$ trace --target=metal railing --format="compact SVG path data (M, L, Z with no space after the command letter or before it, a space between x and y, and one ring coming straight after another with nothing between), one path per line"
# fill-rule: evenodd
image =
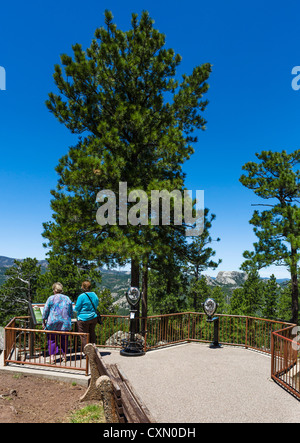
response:
M129 333L129 329L130 321L128 316L108 315L101 315L103 323L101 326L99 325L96 326L96 346L103 347L122 348L122 340L127 338Z
M83 371L88 375L88 360L83 352L82 339L84 335L89 342L89 334L80 333L65 331L51 331L39 329L31 329L27 327L28 323L29 317L15 317L5 328L5 338L4 361L5 365L12 363L19 365L26 365L44 367L49 367L62 370Z
M298 328L295 324L284 329L273 332L272 337L271 370L271 375L272 379L281 385L295 396L300 399L300 359L299 344L296 340L297 332Z
M299 347L295 341L294 325L290 323L247 316L225 315L219 314L219 344L239 346L266 353L271 355L271 378L283 386L294 395L300 398L300 372ZM207 316L203 313L187 312L183 313L150 316L142 319L141 323L145 324L145 331L143 331L144 350L147 351L168 345L186 342L213 342L213 325L207 322ZM107 346L122 347L122 342L129 330L129 317L109 317L103 316L104 322L101 334L101 339L96 344L102 347Z
M213 339L213 327L211 323L207 322L207 317L205 313L191 312L149 316L145 318L140 318L140 323L145 325L145 331L141 331L143 338L145 351L172 344L195 341L196 342L211 342ZM289 323L279 321L247 316L227 315L219 314L219 343L224 344L246 347L268 353L271 353L271 336L273 332L280 330L284 327L296 326ZM130 321L128 316L118 316L102 315L103 325L97 328L97 346L106 347L106 346L120 348L122 339L126 338L129 331L129 323Z
M295 324L247 316L225 315L219 314L219 343L225 345L231 345L244 347L271 354L271 378L279 383L300 399L300 371L299 346L295 340ZM54 345L58 347L58 352L55 356L50 354L48 345L49 335L53 335L53 331L49 331L28 328L29 317L15 317L5 328L5 341L4 360L5 364L11 363L41 366L64 369L85 371L88 375L88 362L84 355L80 336L86 335L89 342L89 335L75 332L55 332ZM186 342L213 342L213 325L207 321L205 313L189 312L181 313L151 316L137 320L145 352L160 347ZM108 315L102 315L103 324L96 327L96 346L101 347L122 348L123 341L128 339L130 327L130 320L128 316ZM141 324L145 330L141 332Z
M157 316L151 316L144 319L146 324L145 345L145 351L166 345L189 341L202 342L213 342L213 324L208 322L205 313L187 312L185 313L172 314ZM290 326L290 323L282 322L247 316L227 315L219 314L219 344L228 345L240 346L257 350L268 353L271 353L271 336L273 332L285 326Z

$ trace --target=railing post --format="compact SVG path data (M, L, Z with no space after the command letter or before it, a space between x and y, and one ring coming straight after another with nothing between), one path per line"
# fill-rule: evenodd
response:
M248 340L248 317L246 317L246 327L245 342L245 347L247 350L248 346L247 344Z
M190 342L190 311L188 314L188 342Z
M8 341L7 334L7 330L8 329L4 328L4 341L3 358L4 366L8 365L7 364L6 362L7 358L7 350L8 346L7 341Z
M86 360L85 375L88 376L89 370L89 356L90 355L86 354ZM89 345L90 341L90 335L88 332L87 338L87 342ZM82 341L81 343L80 352L84 352L84 348L82 351Z
M275 355L274 340L274 336L272 331L271 334L271 379L274 373L274 361Z
M147 339L148 323L148 316L147 314L145 321L145 328L144 343L144 352L148 351L147 350Z

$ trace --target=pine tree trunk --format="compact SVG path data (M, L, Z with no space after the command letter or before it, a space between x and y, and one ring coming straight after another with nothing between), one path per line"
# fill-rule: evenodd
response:
M291 270L292 296L292 317L291 322L297 324L298 324L299 302L299 289L298 285L297 266L297 250L293 248L291 250L292 263Z
M142 288L142 321L141 328L143 335L146 328L147 307L148 287L148 262L146 259L143 264Z
M139 288L139 263L137 260L133 259L131 261L131 286Z

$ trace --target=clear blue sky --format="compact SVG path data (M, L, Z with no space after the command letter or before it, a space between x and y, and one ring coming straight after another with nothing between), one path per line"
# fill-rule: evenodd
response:
M1 5L0 46L0 66L5 67L7 79L6 91L0 91L0 140L1 152L0 175L0 255L21 258L29 256L43 259L46 252L42 246L42 223L51 219L50 190L55 187L58 178L54 170L59 159L76 140L50 113L44 103L50 91L56 91L52 77L54 64L59 62L59 54L64 53L72 54L71 45L77 42L88 48L96 28L104 24L104 9L111 9L117 24L123 31L130 27L131 13L148 10L158 29L166 35L166 43L183 57L180 73L190 73L194 66L207 62L213 63L213 72L210 78L209 105L206 112L207 130L200 133L196 151L191 160L185 164L187 189L203 189L205 193L205 205L217 216L212 232L214 238L221 237L221 242L215 245L217 257L224 261L217 270L239 270L244 249L251 249L255 237L248 222L254 209L251 204L259 201L238 182L243 164L255 159L255 152L286 149L289 153L299 148L300 92L292 89L292 68L300 64L299 18L300 6L298 1L227 0L205 1L200 0L104 1L53 0L22 2L18 0L14 2L6 2ZM260 273L265 277L274 271L279 278L289 275L283 268L271 268Z

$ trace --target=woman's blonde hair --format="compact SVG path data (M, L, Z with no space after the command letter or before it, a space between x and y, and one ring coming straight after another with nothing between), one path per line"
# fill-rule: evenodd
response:
M59 282L57 282L52 285L53 292L60 293L62 293L63 289L63 285Z
M82 284L81 288L85 291L89 291L91 287L91 282L89 281L84 281Z

